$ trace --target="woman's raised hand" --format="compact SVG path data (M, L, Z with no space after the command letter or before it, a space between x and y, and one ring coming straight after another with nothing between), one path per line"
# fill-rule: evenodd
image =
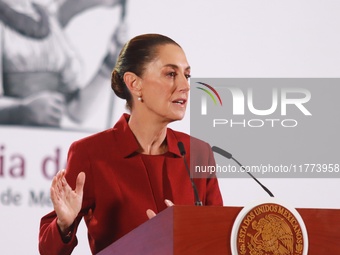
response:
M53 179L52 184L50 190L51 199L57 216L57 223L62 233L66 233L76 218L81 208L83 196L83 189L85 181L85 173L83 172L79 173L77 177L75 190L72 190L65 178L65 170L61 170Z

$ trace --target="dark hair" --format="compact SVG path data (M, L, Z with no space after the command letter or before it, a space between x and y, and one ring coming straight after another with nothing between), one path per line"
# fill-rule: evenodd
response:
M145 65L149 63L154 60L157 56L157 47L163 45L170 44L174 44L180 47L175 41L170 38L163 35L157 34L143 34L133 38L125 44L121 51L119 55L115 66L112 73L111 80L111 87L117 96L127 101L127 106L130 110L132 107L132 98L129 90L124 82L123 77L125 72L131 72L141 77L145 69Z

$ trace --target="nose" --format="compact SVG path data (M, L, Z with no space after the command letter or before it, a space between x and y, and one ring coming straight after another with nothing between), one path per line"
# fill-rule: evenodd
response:
M178 90L182 92L188 92L190 89L190 82L186 75L184 74L179 76L181 77L178 80Z

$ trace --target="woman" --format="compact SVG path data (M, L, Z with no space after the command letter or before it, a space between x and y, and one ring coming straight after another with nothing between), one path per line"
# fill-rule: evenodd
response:
M189 176L177 145L180 140L189 153L190 143L195 152L187 155L193 165L211 165L215 163L210 146L206 143L180 132L167 128L168 124L184 117L189 91L190 66L181 47L170 38L156 34L144 34L131 39L121 51L112 75L112 88L118 97L125 99L132 114L124 114L113 128L83 139L72 144L68 156L67 170L57 174L52 183L51 196L55 211L41 219L39 246L41 254L70 254L77 243L75 234L80 220L84 216L88 230L89 241L92 253L97 253L171 204L193 205L195 200ZM216 178L202 178L194 180L197 187L199 196L204 205L222 205L222 200Z

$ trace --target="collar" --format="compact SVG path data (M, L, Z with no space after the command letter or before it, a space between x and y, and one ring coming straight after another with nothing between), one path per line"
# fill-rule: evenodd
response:
M140 148L136 138L135 137L128 124L128 121L131 115L124 113L117 122L113 128L115 134L115 138L118 144L118 149L123 157L130 157L136 154L139 148ZM168 152L169 152L179 157L181 157L177 144L178 143L178 139L175 133L171 128L167 128L167 134L166 136L168 148Z

